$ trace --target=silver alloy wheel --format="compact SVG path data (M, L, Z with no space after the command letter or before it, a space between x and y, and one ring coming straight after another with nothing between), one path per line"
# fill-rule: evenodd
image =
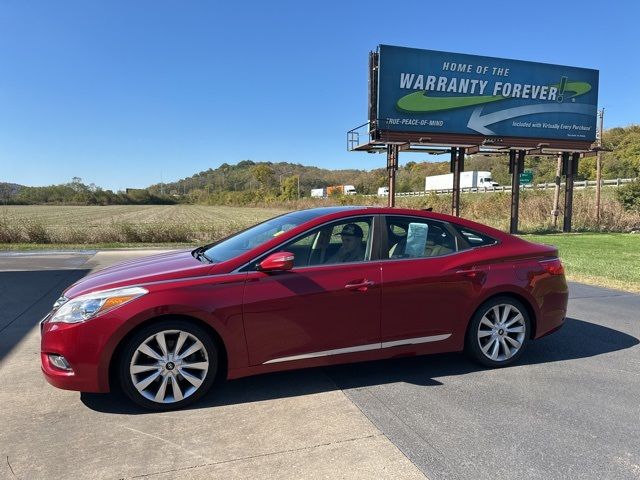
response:
M477 334L477 341L483 354L489 359L496 362L501 362L510 359L520 350L525 339L526 331L526 325L525 320L522 314L514 305L508 304L499 304L492 307L484 313L479 323Z
M154 402L166 404L180 401L192 395L200 388L206 377L209 367L209 361L206 349L202 342L191 333L179 330L164 330L149 337L136 348L131 360L129 370L133 386L142 396Z

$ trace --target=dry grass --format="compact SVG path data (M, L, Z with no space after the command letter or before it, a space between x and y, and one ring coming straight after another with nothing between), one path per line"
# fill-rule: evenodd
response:
M596 220L595 211L594 190L579 190L574 193L572 227L574 231L627 232L640 229L640 213L625 211L620 203L615 199L613 189L604 189L601 201L601 219L599 224ZM527 190L521 192L519 211L519 231L533 233L552 232L561 229L563 220L563 196L560 200L560 211L556 227L551 214L553 207L553 190ZM510 191L484 194L461 194L461 216L508 232L510 220L511 198ZM433 207L434 211L445 213L451 213L451 195L431 195L424 197L411 197L399 198L398 205L419 208Z
M149 243L204 243L216 240L244 228L287 211L336 204L355 204L386 205L386 198L354 196L328 199L305 199L271 208L182 205L150 206L0 206L0 244L88 244ZM604 189L602 198L601 223L595 221L594 190L575 191L573 227L574 231L624 232L640 229L640 212L626 212L615 198L613 189ZM461 216L504 230L509 230L511 193L496 192L485 194L461 194ZM558 227L554 227L551 214L554 193L550 190L527 191L521 192L519 229L523 232L538 233L557 231L562 224L562 210L558 219ZM399 197L396 205L413 208L432 207L435 212L450 213L451 195L432 195L422 197Z
M284 212L284 210L255 208L170 205L171 206L12 206L0 208L0 243L67 244L129 243L204 243L216 240L244 228Z

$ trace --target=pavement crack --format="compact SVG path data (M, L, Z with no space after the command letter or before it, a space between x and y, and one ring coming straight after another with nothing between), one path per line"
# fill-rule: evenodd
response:
M383 406L389 413L391 415L417 437L421 440L427 445L434 451L438 453L442 458L446 458L445 457L444 453L439 450L430 442L425 438L414 428L410 425L395 412L391 407L378 396L374 393L367 390L363 390L363 394L364 393L371 396Z
M345 397L348 401L352 403L369 422L380 432L379 436L383 436L385 438L413 465L427 478L426 474L420 469L406 453L387 436L365 412L362 408L347 395L343 389L339 387L335 381L325 372L323 372L325 376ZM386 404L374 396L379 401L383 404L386 409L390 411L391 414L404 424L407 424L403 421L393 412L389 408ZM423 438L408 425L406 426L420 438ZM356 390L369 394L364 389L356 388ZM426 442L430 446L441 455L443 454Z
M9 457L7 454L6 459L6 461L9 468L13 476L16 477L16 475L9 461Z
M199 458L208 462L211 462L212 460L189 450L176 443L158 436L132 428L122 425L121 426L122 428L156 439L178 448L185 452L189 453L189 454Z
M364 440L385 435L382 433L365 436L317 444L309 446L289 449L249 456L226 460L216 461L218 462L210 461L208 463L186 467L179 468L156 472L133 476L132 479L149 477L168 473L191 470L192 469L220 465L249 460L276 455L299 452L300 451L311 450L316 448Z

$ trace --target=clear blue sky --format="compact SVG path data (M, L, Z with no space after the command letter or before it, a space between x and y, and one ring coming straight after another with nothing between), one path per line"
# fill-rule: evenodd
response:
M285 161L330 168L376 168L385 166L384 156L346 152L346 131L367 121L367 54L380 43L586 67L600 70L599 106L605 108L605 128L640 123L639 1L635 0L561 3L556 1L512 2L443 1L439 2L341 1L244 2L156 0L70 0L56 1L0 0L0 180L35 186L67 182L75 175L106 188L144 187L161 180L172 181L218 165L249 159L256 161ZM401 162L423 160L417 154L405 154Z

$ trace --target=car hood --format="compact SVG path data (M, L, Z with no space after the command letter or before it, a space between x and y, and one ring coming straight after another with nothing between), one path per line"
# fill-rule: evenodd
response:
M67 298L71 298L94 291L153 282L183 278L194 276L203 275L211 269L212 265L201 262L193 257L190 250L179 250L140 258L119 263L105 268L89 275L80 280L68 288L64 294Z

